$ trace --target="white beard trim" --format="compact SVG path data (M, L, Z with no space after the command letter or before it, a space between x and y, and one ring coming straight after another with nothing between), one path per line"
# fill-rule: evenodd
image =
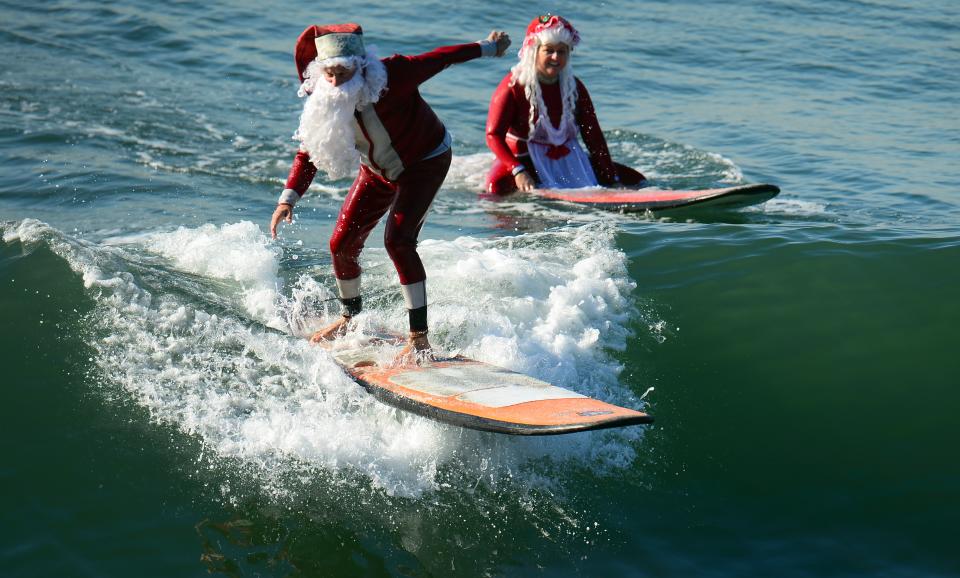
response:
M326 61L310 63L304 74L305 80L299 91L300 96L308 94L298 128L293 138L300 141L300 149L308 153L312 163L333 181L354 175L360 162L360 155L355 145L354 124L354 112L358 106L377 102L386 87L386 68L375 55L371 46L365 58L351 57L358 71L351 80L337 88L322 78L322 67L331 65Z

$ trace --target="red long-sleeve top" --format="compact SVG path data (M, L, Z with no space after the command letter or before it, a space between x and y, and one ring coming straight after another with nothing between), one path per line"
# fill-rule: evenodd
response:
M525 96L523 86L518 83L510 86L512 73L508 73L501 82L492 96L486 129L486 142L499 161L511 170L523 164L516 157L527 153L526 139L529 135L529 102ZM575 119L583 142L589 153L591 163L599 183L608 187L616 182L617 172L598 121L595 110L586 87L579 79L575 79L577 88ZM559 127L562 114L562 97L559 83L549 84L540 83L543 100L547 108L550 121L554 127Z

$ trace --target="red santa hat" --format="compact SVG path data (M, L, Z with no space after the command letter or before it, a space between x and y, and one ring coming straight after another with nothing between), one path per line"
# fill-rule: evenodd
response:
M366 53L362 37L362 29L359 24L351 23L322 26L311 25L299 36L295 48L295 60L300 81L304 82L304 73L308 65L315 60L323 61L328 59L354 56L359 57L364 57Z
M562 42L567 44L572 48L579 44L580 37L578 32L569 21L562 17L548 13L534 18L528 25L523 43L520 50L521 54L530 46L536 46L538 41L542 43L551 42Z

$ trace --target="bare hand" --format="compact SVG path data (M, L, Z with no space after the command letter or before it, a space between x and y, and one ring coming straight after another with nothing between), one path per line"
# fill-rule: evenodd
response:
M511 43L509 36L506 32L494 30L488 35L487 40L492 41L496 43L496 56L499 57L503 56Z
M293 209L292 205L283 203L278 205L273 214L270 225L270 229L272 238L276 239L277 237L278 226L281 220L291 223L293 222Z
M525 169L514 176L515 180L516 186L519 191L526 192L532 191L536 188L536 184L533 178L532 178Z

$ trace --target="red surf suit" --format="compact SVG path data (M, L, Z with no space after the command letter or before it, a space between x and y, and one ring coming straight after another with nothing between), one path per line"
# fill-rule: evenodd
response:
M522 165L539 183L536 171L527 149L527 140L530 128L529 121L530 105L520 82L511 86L512 73L507 73L492 96L486 129L486 142L496 157L487 178L485 190L493 194L505 194L516 190L514 176ZM576 81L577 91L576 109L574 117L582 139L589 153L590 161L599 185L612 186L618 183L629 186L638 184L645 179L639 172L613 162L588 92L584 84L577 77ZM539 83L551 124L559 128L563 111L560 83L549 84ZM540 115L535 114L534 122Z
M367 237L382 216L389 210L390 214L385 230L385 246L398 272L408 309L424 309L422 323L425 329L425 271L416 249L418 236L427 212L447 173L452 155L445 126L418 92L420 85L450 65L468 61L482 56L481 44L473 43L444 47L416 56L395 55L382 60L387 70L386 90L375 104L358 107L354 114L355 144L361 155L360 170L342 206L330 243L335 274L348 315L359 311L359 256ZM285 187L303 196L317 171L307 153L300 150L295 158Z

